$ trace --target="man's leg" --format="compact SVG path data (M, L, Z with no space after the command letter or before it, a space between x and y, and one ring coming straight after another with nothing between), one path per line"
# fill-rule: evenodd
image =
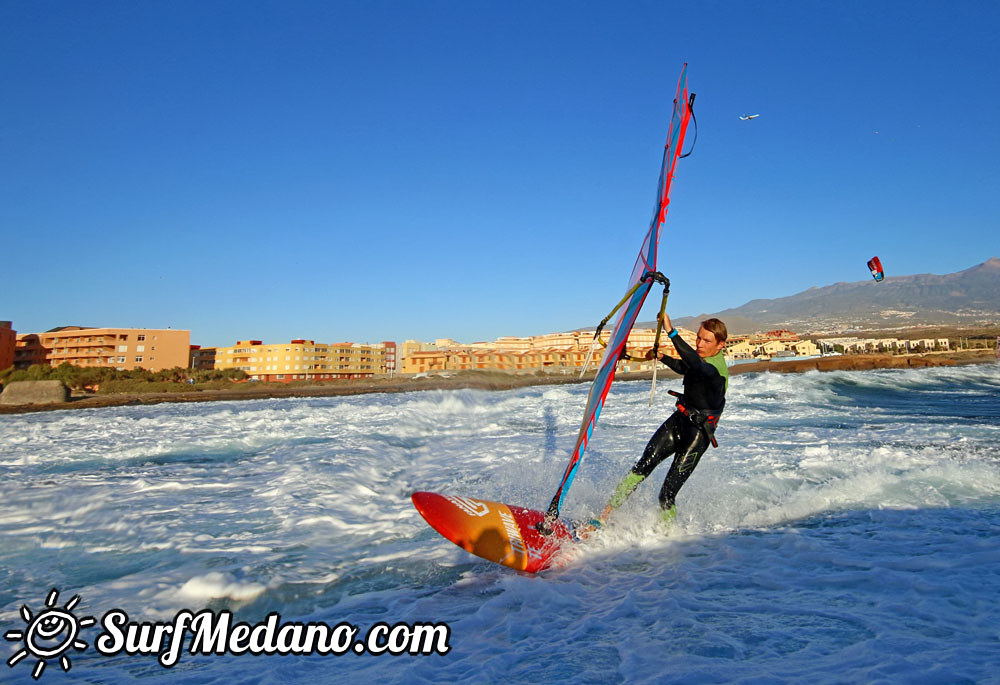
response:
M616 488L601 516L602 521L613 511L621 506L638 486L664 459L672 454L676 448L678 427L681 421L688 421L679 412L675 412L658 428L645 447L644 453Z
M659 494L659 500L663 515L664 522L671 524L676 517L675 499L678 492L694 470L710 443L704 432L690 423L690 432L682 436L677 454L672 463Z

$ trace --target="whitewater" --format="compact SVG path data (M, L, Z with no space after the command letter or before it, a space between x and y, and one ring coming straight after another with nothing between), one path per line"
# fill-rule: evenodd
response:
M81 629L87 648L69 650L70 671L52 659L38 682L304 683L525 682L568 683L998 683L1000 677L1000 364L921 369L791 374L745 374L732 377L717 449L710 449L678 497L678 522L667 532L657 526L656 496L668 466L663 464L593 540L563 552L556 567L536 576L522 575L471 556L428 528L408 499L418 489L545 508L560 480L582 418L588 385L542 386L499 392L465 390L70 410L0 416L0 633L25 630L24 604L36 615L54 588L61 604L79 595L73 614L98 617L115 608L137 621L170 621L179 611L229 610L236 619L256 624L275 611L282 620L350 625L445 623L450 629L448 653L428 655L183 655L169 670L148 654L104 656L93 648L100 626ZM585 519L600 509L673 405L662 378L651 409L648 383L621 379L612 389L562 514ZM6 665L23 644L9 637L3 643L0 681L30 683L34 656Z

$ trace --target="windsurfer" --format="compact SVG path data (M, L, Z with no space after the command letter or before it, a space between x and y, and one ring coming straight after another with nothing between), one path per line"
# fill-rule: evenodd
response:
M647 444L641 457L617 487L601 517L602 521L613 511L622 505L644 479L669 456L675 455L658 496L664 522L670 524L676 516L675 499L679 490L691 474L710 444L715 445L714 429L724 407L729 375L722 352L728 335L725 323L713 317L700 323L695 350L683 340L664 312L662 324L679 355L680 360L650 349L646 359L653 359L655 351L660 361L676 372L683 375L683 394L670 393L678 397L676 410L657 430Z

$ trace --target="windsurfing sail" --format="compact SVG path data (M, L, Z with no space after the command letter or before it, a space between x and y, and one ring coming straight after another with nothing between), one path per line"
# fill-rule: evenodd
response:
M878 256L875 256L866 263L875 281L880 282L884 279L884 271Z
M681 152L687 127L692 115L694 94L688 95L685 63L680 76L661 166L652 220L642 244L630 278L628 292L603 355L589 394L580 430L563 477L547 511L549 520L557 518L578 469L614 378L618 363L624 354L626 342L644 301L654 283L663 278L657 271L658 243L670 202L670 193L677 160L682 157Z

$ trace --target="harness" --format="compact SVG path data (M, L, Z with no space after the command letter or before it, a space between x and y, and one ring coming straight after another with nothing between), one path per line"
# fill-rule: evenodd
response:
M715 436L715 430L722 412L710 412L687 406L683 403L687 400L683 394L669 389L668 393L678 398L676 405L677 410L689 420L697 427L702 430L709 439L713 447L719 447Z

